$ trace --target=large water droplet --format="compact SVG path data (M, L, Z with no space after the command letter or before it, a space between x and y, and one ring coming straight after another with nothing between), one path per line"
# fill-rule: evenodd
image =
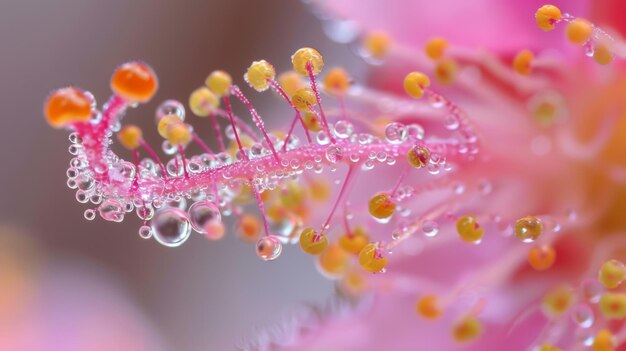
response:
M328 161L332 163L336 163L342 160L343 158L343 149L340 147L336 145L331 145L326 149L325 156Z
M272 235L261 237L257 243L256 248L257 254L262 260L266 261L270 261L276 259L281 253L282 249L282 245L279 239Z
M189 221L185 212L177 208L170 208L172 207L158 210L152 220L151 225L154 238L162 245L170 247L175 247L179 246L187 240L190 236L191 228Z
M387 125L385 129L385 136L386 140L392 144L399 144L403 142L407 139L407 131L403 123L392 122Z
M121 205L117 200L111 199L107 199L98 207L98 211L101 217L108 221L121 222L124 218L124 210Z
M191 205L188 211L189 219L191 225L196 232L203 234L207 234L210 224L221 223L221 215L219 210L216 205L211 202L207 201L200 201Z

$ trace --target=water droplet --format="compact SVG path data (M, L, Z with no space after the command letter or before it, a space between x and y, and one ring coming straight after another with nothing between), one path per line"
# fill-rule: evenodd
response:
M598 280L594 279L589 279L582 282L581 285L582 294L584 299L591 303L598 303L600 299L601 295L604 291L604 287Z
M106 199L98 208L98 212L102 218L108 221L121 222L124 218L124 211L121 205L117 200L113 199Z
M175 154L178 150L177 146L172 144L167 140L164 140L162 144L162 149L165 154L170 155L171 155Z
M433 237L437 235L439 231L439 227L438 223L433 221L428 220L423 222L422 227L421 229L425 236L429 237Z
M276 236L271 235L267 236L263 236L257 243L256 246L256 250L257 254L262 260L266 261L270 261L278 258L282 251L282 245L279 239Z
M155 211L152 205L148 204L144 205L138 206L137 205L136 212L139 218L145 221L146 220L150 220L154 215Z
M189 207L188 214L191 225L196 232L203 234L207 234L210 224L221 223L221 215L219 210L217 206L211 202L207 201L200 201L193 204Z
M444 126L449 130L457 130L460 124L459 119L454 115L450 114L446 116L444 120Z
M319 145L325 145L329 144L330 140L328 136L325 131L321 131L317 133L316 139Z
M344 120L339 120L341 121L336 122L334 128L335 135L339 138L346 139L344 138L349 138L352 134L354 130L354 126L349 122Z
M392 144L399 144L403 142L407 139L407 131L403 123L392 122L387 125L385 129L385 137L388 142Z
M586 304L580 304L573 310L571 315L573 320L576 324L582 328L588 328L592 326L594 322L594 315L592 309Z
M146 225L144 225L140 227L138 232L140 237L143 239L148 239L152 237L152 231L150 227Z
M92 220L94 220L96 215L96 211L92 209L88 209L84 211L84 218L91 221Z
M326 150L325 155L326 159L330 162L332 163L336 163L342 160L343 158L343 149L340 147L336 145L330 145Z
M177 208L173 208L164 208L157 211L152 220L151 225L154 238L161 244L168 247L175 247L179 246L189 238L191 230L190 224L185 212Z
M422 140L424 137L425 133L424 129L421 125L417 124L410 124L406 126L407 137L412 140Z
M159 105L156 111L155 118L155 122L158 124L160 120L164 117L168 115L174 115L178 116L181 120L185 121L185 109L183 104L176 100L166 100Z

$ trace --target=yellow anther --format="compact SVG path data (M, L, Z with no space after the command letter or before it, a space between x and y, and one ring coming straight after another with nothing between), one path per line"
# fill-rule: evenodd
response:
M523 242L527 243L535 241L543 232L543 225L542 221L538 218L533 216L526 216L516 221L515 226L515 233L519 239Z
M563 286L552 289L543 297L542 307L545 314L549 317L559 317L570 308L573 301L573 296L571 288L566 286Z
M335 95L343 95L347 92L349 88L351 83L350 78L348 74L343 68L335 67L328 71L323 81L324 85L324 89L329 93Z
M437 296L433 295L423 295L417 302L416 306L416 310L419 315L425 319L432 320L440 318L444 312L439 304Z
M626 277L626 268L623 263L617 260L609 260L602 265L599 271L599 281L606 287L610 289L616 288L623 282Z
M466 343L474 341L480 337L483 332L483 328L482 324L475 316L470 314L461 318L453 324L452 329L452 336L454 340L460 343Z
M350 255L342 249L336 244L332 244L328 246L327 250L323 251L318 257L317 265L320 271L325 275L331 278L336 278L341 276L345 273L349 266Z
M309 112L304 112L301 116L305 125L307 129L314 132L318 132L322 130L323 128L320 120L316 114L312 112L308 111Z
M544 5L538 9L535 15L536 22L539 28L545 31L549 31L554 29L554 25L561 17L561 12L559 8L555 6L551 5Z
M436 37L431 39L426 43L425 48L425 53L430 59L437 60L441 59L444 55L444 51L446 50L449 45L448 41L445 39L440 37Z
M522 75L529 75L532 71L532 63L534 59L534 54L529 50L524 49L517 54L514 59L512 65L516 72Z
M252 243L256 242L260 233L261 229L261 222L259 218L255 216L247 214L242 214L238 227L238 231L241 237L245 240Z
M458 233L462 240L466 242L475 244L480 243L484 234L484 228L481 227L477 221L475 216L470 215L466 215L459 218L456 223L456 228Z
M316 50L312 48L305 47L298 50L291 57L294 70L298 73L302 75L308 76L307 64L310 64L313 74L316 75L320 73L323 68L324 64L323 58L321 54Z
M93 102L92 98L85 92L77 88L71 87L59 89L51 93L45 102L44 113L46 120L52 127L59 128L78 122L87 122L91 117L92 113L91 106Z
M131 102L146 102L152 98L158 89L158 83L156 75L150 66L140 62L128 62L118 67L113 74L110 85L114 93Z
M364 227L359 226L352 231L351 235L347 234L342 235L339 239L339 244L341 248L350 253L355 255L359 254L362 249L369 243L369 237Z
M453 59L448 58L440 60L436 63L434 73L435 77L439 83L445 85L449 85L453 83L457 73L458 69L457 63Z
M219 100L217 96L206 87L202 87L197 89L192 92L189 98L189 106L192 112L196 115L200 117L206 117L210 115L219 105Z
M129 150L134 150L139 148L142 138L142 132L140 128L134 125L125 125L120 131L117 135L118 139L122 146Z
M614 351L616 342L615 338L611 332L607 329L602 329L595 335L592 346L593 346L593 351Z
M299 239L300 246L302 250L309 254L313 255L317 255L323 252L328 246L328 240L327 236L322 233L317 233L312 227L306 227L302 232Z
M314 178L309 181L309 194L312 200L319 202L323 202L328 201L331 194L330 185L324 178Z
M191 134L188 125L184 123L175 123L167 126L166 131L166 139L173 145L184 145L190 142L191 138Z
M390 195L387 193L382 192L373 196L370 200L368 204L368 209L370 214L374 217L378 219L386 219L390 217L394 214L396 208L396 204L392 201Z
M585 43L590 39L593 29L593 28L590 22L586 20L581 18L577 18L572 21L567 25L566 30L566 35L568 40L573 43L581 45Z
M232 78L227 72L219 70L215 70L209 75L205 81L206 86L214 93L219 96L224 96L222 95L228 94L230 88L232 84Z
M260 92L267 90L269 88L269 84L268 80L273 80L275 77L275 70L273 66L268 62L264 60L254 61L250 66L247 71L244 75L245 80L251 87Z
M430 85L430 79L424 74L420 72L411 72L405 77L403 82L403 86L408 95L417 99L421 98L424 93L424 89Z
M548 269L553 266L556 259L556 252L554 248L550 246L546 245L542 245L531 248L528 253L527 260L531 267L538 271L543 271Z
M388 262L386 257L382 254L381 250L376 243L369 243L360 251L359 256L359 263L362 268L369 272L373 273L377 273L382 271L386 266Z
M303 88L297 90L294 94L291 99L295 107L301 111L309 111L310 107L316 105L316 97L312 89L308 88Z
M607 319L622 319L626 317L626 293L621 293L605 292L601 297L599 303L599 308L603 316Z
M157 125L157 129L160 136L164 138L167 138L167 127L173 124L182 123L182 119L179 116L171 114L173 115L167 115L161 118L158 123Z
M339 286L343 292L350 296L358 297L368 290L369 286L368 281L361 270L351 269L344 276L341 281Z
M279 196L282 203L285 207L293 209L298 207L302 205L305 199L305 194L304 190L298 183L294 182L289 182L285 188L280 190L280 194Z
M380 31L372 31L366 35L363 39L362 44L364 50L372 57L378 59L384 58L387 54L391 45L392 40L390 36L386 32Z
M280 74L277 79L279 84L287 96L288 96L290 99L297 90L305 87L305 83L302 79L301 75L294 71L290 70Z
M594 52L593 56L595 61L599 64L604 65L606 65L612 62L614 57L608 45L603 43L598 43L594 48Z
M408 163L412 166L416 168L420 168L426 166L430 158L430 152L425 146L415 145L408 151L407 156Z
M539 351L561 351L563 350L553 345L548 343L545 343L539 347Z

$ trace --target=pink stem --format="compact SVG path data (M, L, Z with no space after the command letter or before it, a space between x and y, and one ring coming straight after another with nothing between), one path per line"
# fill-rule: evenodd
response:
M281 151L284 153L285 151L286 153L286 149L288 141L292 133L295 126L295 122L296 122L298 116L295 116L297 117L293 119L289 129L288 133L286 137ZM310 137L308 134L308 130L307 132L307 137L310 138ZM311 141L309 138L308 142L311 143Z
M218 142L219 147L221 152L225 152L225 146L218 121L214 113L210 113L210 117L213 125L214 133Z
M230 120L230 117L232 116L234 120L235 125L244 133L250 137L254 142L258 142L260 140L259 139L252 129L238 117L231 112L231 115L229 117L228 113L220 109L215 109L215 113L216 115Z
M354 235L351 230L350 227L348 220L348 215L347 202L344 202L343 211L343 222L344 228L348 237L353 237Z
M315 77L313 73L313 68L311 63L307 61L306 68L309 76L310 82L311 87L315 95L317 103L319 107L321 117L323 124L324 129L330 139L332 143L335 143L335 138L330 132L326 117L325 116L323 108L321 104L321 98L318 90L316 81Z
M202 139L194 132L193 131L192 136L193 140L207 153L213 155L214 155L214 153Z
M346 106L346 101L344 97L343 96L339 96L338 99L340 105L342 116L344 120L349 121L349 119Z
M259 193L256 186L251 179L250 180L257 204L261 213L264 225L265 235L269 237L269 226L263 202Z
M263 121L248 99L242 93L237 86L232 86L230 90L241 102L245 104L251 115L255 124L261 131L276 161L280 163L280 159L269 136L266 131Z
M182 165L184 172L185 178L188 179L189 177L189 176L186 165L186 160L184 150L184 148L181 143L180 145L179 143L178 148L179 152L182 159Z
M392 189L390 193L390 197L392 198L394 197L402 182L408 174L411 168L412 167L408 164L406 165L405 165L404 169L398 179L396 183Z
M143 140L141 140L140 143L142 147L146 150L151 157L159 166L163 174L163 177L166 178L168 177L167 174L165 167L153 149Z
M280 85L274 80L268 80L268 82L273 89L282 96L293 109L296 113L296 117L300 122L305 132L307 139L309 145L312 141L309 131L305 124L303 120L300 112L289 98ZM286 139L286 141L289 139L295 123L295 118L293 122L292 120L292 125ZM282 147L285 149L285 146Z
M354 167L350 165L345 179L343 183L337 198L330 213L326 220L322 226L322 232L326 231L328 228L331 220L338 206L338 205L342 199L345 192L348 187L349 182L351 177L353 173Z
M238 134L237 129L233 115L232 110L228 96L228 95L224 94L223 97L224 102L230 122L233 129L233 132L239 149L241 153L242 153L245 160L249 160L247 155L244 151Z
M139 154L136 148L132 150L135 169L135 173L132 184L132 190L136 190L138 187L139 164L140 160L139 159Z

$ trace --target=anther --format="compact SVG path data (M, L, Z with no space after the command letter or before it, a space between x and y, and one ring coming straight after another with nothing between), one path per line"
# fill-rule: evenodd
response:
M77 122L86 122L92 117L92 106L93 100L91 96L83 90L73 87L67 87L56 90L49 95L44 106L44 113L46 120L52 127L59 128L64 127Z
M111 79L111 88L115 94L132 103L139 102L146 102L152 98L156 92L158 87L158 83L156 75L150 66L141 62L129 62L122 65L115 70Z
M319 74L323 68L324 64L323 58L321 54L316 50L312 48L305 47L298 50L292 55L292 62L294 70L300 74L305 76L309 74L307 68L307 64L310 64L314 75Z
M120 131L117 135L118 139L122 146L129 150L135 150L141 146L142 132L140 128L134 125L125 125Z
M254 89L260 92L267 90L270 86L268 81L275 79L275 70L273 66L268 62L264 60L254 61L249 67L247 71L244 75L244 80Z
M424 89L430 85L430 79L424 74L420 72L410 72L404 79L403 86L408 95L417 99L421 98L424 93Z
M372 57L377 59L381 59L385 57L388 53L392 42L391 38L386 32L380 31L372 31L366 35L363 39L362 44L364 51Z
M536 22L540 29L547 31L553 30L555 24L561 17L561 12L559 8L555 6L551 5L544 5L538 9L535 15Z
M206 86L214 93L219 96L224 96L222 95L228 94L230 88L232 84L232 78L226 71L216 70L209 74L205 81Z
M522 75L529 75L532 71L532 63L534 59L534 54L529 50L526 49L519 52L515 57L512 64L514 70L518 73Z
M448 48L449 44L447 40L440 37L436 37L429 40L426 44L424 49L426 54L430 59L434 60L438 60L443 58L445 50Z

